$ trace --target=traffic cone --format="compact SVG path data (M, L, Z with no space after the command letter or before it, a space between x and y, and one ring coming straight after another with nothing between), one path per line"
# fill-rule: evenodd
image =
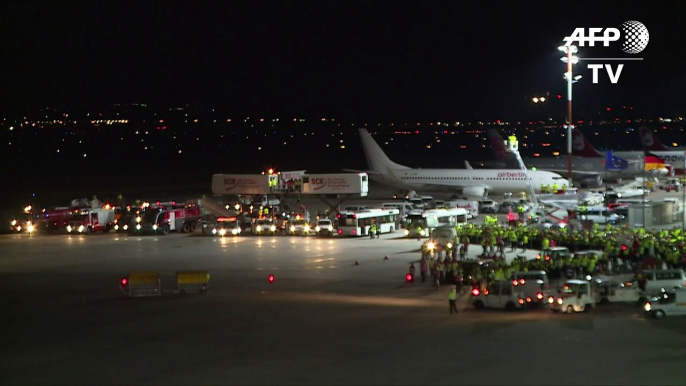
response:
M361 265L360 264L359 261L355 261L354 265L357 266Z
M389 256L387 254L384 258L384 260L389 260Z

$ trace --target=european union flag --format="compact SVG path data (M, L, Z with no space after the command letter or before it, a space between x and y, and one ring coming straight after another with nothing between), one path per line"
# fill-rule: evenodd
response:
M609 171L620 171L624 170L628 168L628 161L618 157L614 156L611 150L607 150L606 155L606 169Z

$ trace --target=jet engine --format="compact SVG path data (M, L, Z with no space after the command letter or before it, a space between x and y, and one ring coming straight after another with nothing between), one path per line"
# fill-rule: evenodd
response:
M466 198L479 198L477 199L485 198L487 195L487 189L483 187L478 186L474 186L472 187L467 187L463 188L462 193L462 195Z

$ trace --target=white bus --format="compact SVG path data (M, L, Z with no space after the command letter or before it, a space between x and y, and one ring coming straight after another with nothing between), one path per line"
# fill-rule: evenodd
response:
M343 212L338 215L338 234L342 236L368 236L370 227L374 221L380 228L380 233L393 233L397 228L397 224L399 220L399 210L394 208L388 208L384 209L369 209L357 212Z
M467 223L468 214L468 210L463 208L455 208L453 209L437 209L427 210L423 212L411 212L406 219L406 226L405 235L411 238L416 237L429 237L433 229L442 226L448 225L457 227Z

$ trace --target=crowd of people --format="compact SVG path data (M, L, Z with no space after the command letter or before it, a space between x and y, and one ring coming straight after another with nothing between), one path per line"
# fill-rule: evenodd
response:
M649 231L643 228L629 229L625 227L609 225L602 227L594 223L591 229L581 231L564 228L541 229L519 224L513 226L490 222L481 226L472 224L457 228L457 235L453 243L442 247L429 240L422 245L422 258L419 262L423 282L430 276L435 286L443 283L460 285L477 282L487 282L510 279L514 271L544 270L551 278L572 277L584 277L588 275L634 272L638 278L642 277L642 270L652 268L662 269L686 267L686 232L682 228ZM520 248L523 253L528 249L541 250L534 260L518 255L508 263L505 258L507 253L519 253ZM569 248L570 254L555 255L548 252L557 245ZM480 246L479 260L467 258L470 247ZM574 253L582 250L596 250L597 253Z

